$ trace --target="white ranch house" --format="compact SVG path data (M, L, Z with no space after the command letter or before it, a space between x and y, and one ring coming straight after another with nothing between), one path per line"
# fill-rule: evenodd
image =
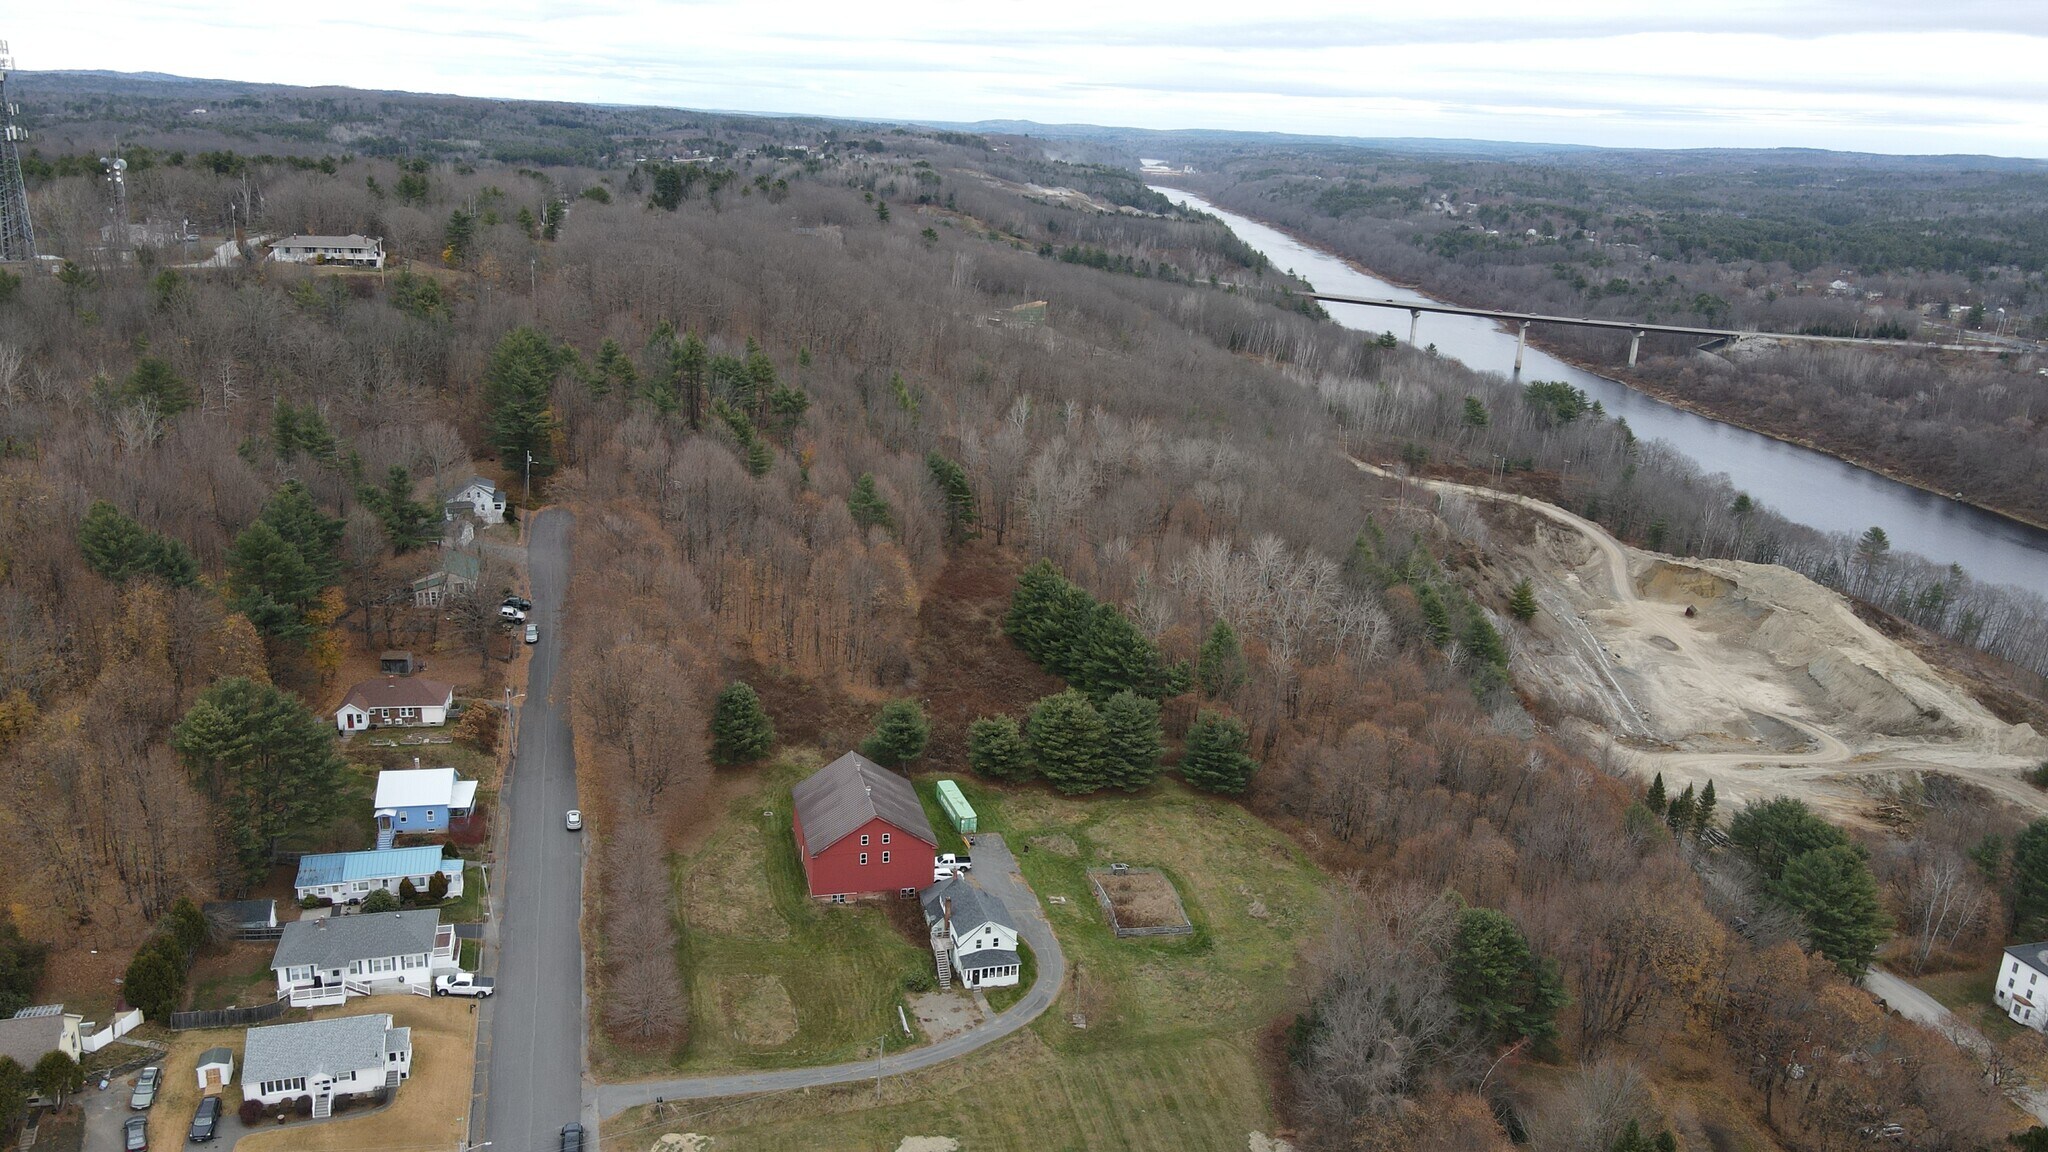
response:
M447 683L416 677L397 677L393 676L360 682L352 687L335 714L337 730L343 733L363 731L374 727L409 726L438 726L444 724L454 699L453 687Z
M271 257L277 262L332 264L381 269L386 261L380 239L355 234L343 236L321 235L297 235L272 242Z
M2015 1022L2039 1032L2048 1033L2048 941L2006 948L1994 987L1994 1001Z
M295 894L302 901L309 897L329 899L338 904L357 904L379 889L398 895L404 882L410 879L416 891L424 898L436 873L448 877L447 898L458 898L463 892L463 860L454 857L443 858L440 845L307 855L301 858L295 884Z
M243 1096L270 1106L310 1095L315 1119L330 1115L334 1097L396 1088L410 1074L412 1043L409 1028L394 1027L391 1014L372 1014L248 1028L243 1061Z
M288 997L293 1008L342 1004L351 996L407 992L430 996L435 976L458 969L458 945L452 926L440 924L437 911L429 909L299 920L286 925L271 962L280 997Z
M1021 966L1016 928L1011 925L1000 900L959 872L925 889L920 896L943 986L956 976L970 988L1015 986L1019 981Z

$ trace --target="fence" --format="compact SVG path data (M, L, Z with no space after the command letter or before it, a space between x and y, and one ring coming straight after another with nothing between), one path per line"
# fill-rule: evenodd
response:
M173 1030L243 1026L268 1022L282 1016L289 1007L287 999L281 998L270 1003L248 1007L233 1007L216 1010L204 1010L174 1013L170 1016L169 1027Z
M1192 935L1193 929L1177 891L1170 879L1156 868L1132 868L1127 865L1117 864L1108 873L1095 869L1087 870L1091 886L1117 938ZM1105 875L1121 878L1132 876L1155 877L1170 898L1179 922L1152 926L1126 926L1119 923L1113 901L1102 883Z
M138 1009L130 1009L128 1012L116 1017L110 1026L81 1037L80 1044L82 1051L86 1053L98 1052L120 1037L125 1035L143 1022L143 1013Z

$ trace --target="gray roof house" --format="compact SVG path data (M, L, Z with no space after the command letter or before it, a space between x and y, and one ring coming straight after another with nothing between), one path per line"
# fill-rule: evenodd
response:
M437 910L426 909L301 920L285 925L271 964L277 978L279 996L289 998L294 1008L339 1004L351 996L430 989L435 975L457 968L457 944L452 926L440 924Z
M1013 986L1020 980L1021 959L1018 952L1018 934L1001 900L978 885L963 873L956 873L922 891L920 900L930 932L934 954L948 958L939 973L942 985L948 984L954 972L970 988Z
M270 1105L304 1096L312 1097L314 1118L329 1115L334 1096L393 1089L409 1076L412 1048L409 1028L395 1027L388 1013L377 1013L251 1028L247 1030L242 1075L244 1097Z
M0 1019L0 1055L11 1057L24 1069L32 1069L38 1060L51 1051L63 1051L74 1059L82 1058L80 1031L82 1016L64 1012L62 1005L37 1005L21 1008L12 1019Z

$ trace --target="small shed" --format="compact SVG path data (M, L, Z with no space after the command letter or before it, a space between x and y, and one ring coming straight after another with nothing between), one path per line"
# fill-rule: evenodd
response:
M954 781L941 779L936 786L936 795L942 808L957 831L963 835L976 833L977 829L977 815Z
M226 1047L216 1047L204 1051L199 1057L196 1070L197 1083L202 1095L219 1095L225 1087L232 1082L235 1068L233 1051Z
M380 672L389 675L411 675L424 669L424 662L415 660L413 653L407 650L386 650L380 654Z

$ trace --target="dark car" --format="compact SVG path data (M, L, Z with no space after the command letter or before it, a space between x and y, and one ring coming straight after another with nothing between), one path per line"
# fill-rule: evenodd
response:
M132 1116L127 1119L124 1129L124 1152L147 1152L148 1144L148 1118L143 1116Z
M219 1096L207 1096L201 1100L188 1133L188 1143L203 1143L212 1142L217 1136L222 1104Z
M523 612L530 612L533 608L530 600L524 597L512 596L503 600L503 605L511 607Z
M572 1122L564 1126L561 1132L560 1152L582 1152L584 1145L584 1130L581 1124Z

